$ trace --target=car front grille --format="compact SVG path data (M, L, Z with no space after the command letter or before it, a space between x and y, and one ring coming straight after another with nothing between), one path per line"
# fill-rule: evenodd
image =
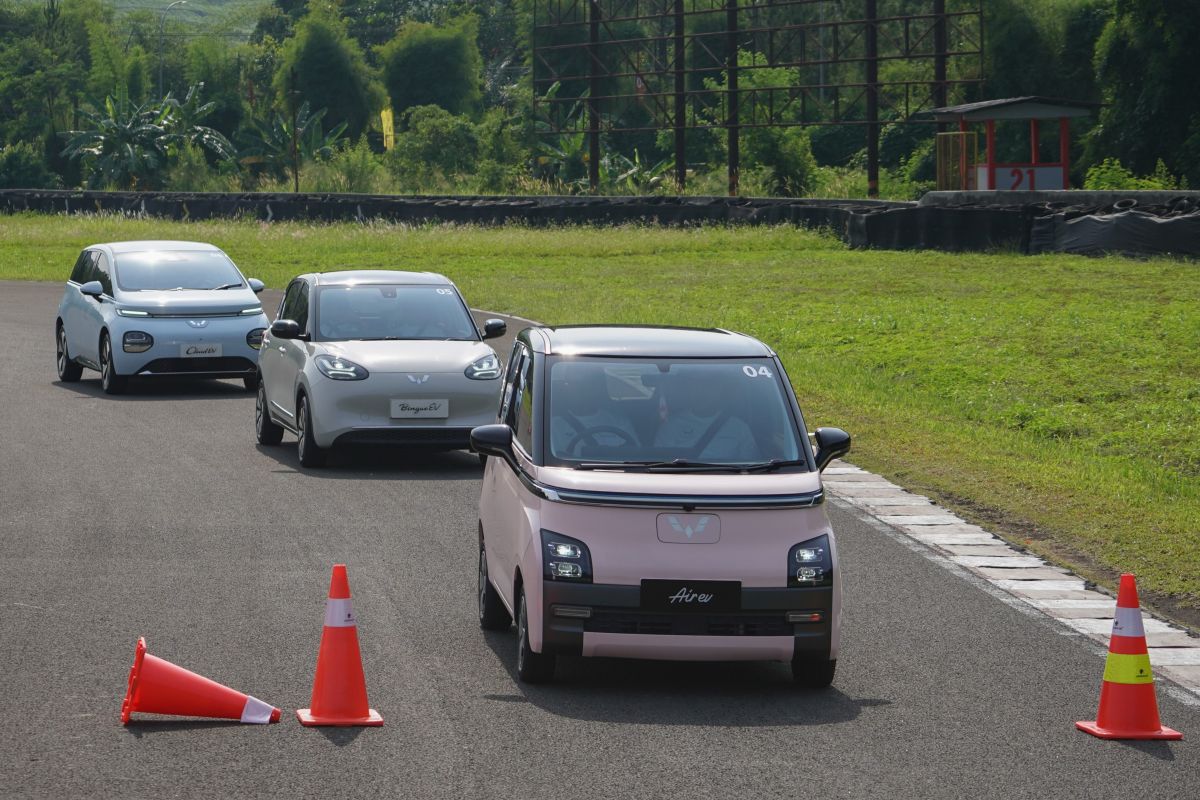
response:
M662 614L623 610L608 610L596 608L584 624L584 632L656 635L750 636L790 636L794 634L794 625L787 622L782 611L773 614L753 613L700 614Z
M161 358L151 361L138 371L138 375L174 375L198 373L248 374L255 372L255 364L246 358L225 356L209 358Z

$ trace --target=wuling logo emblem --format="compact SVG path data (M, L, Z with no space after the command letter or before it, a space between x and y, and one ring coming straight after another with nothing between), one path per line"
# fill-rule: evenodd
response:
M673 515L668 517L668 521L672 528L676 532L684 534L688 539L692 539L694 535L702 534L705 529L713 518L710 516L700 516L696 521L695 525L685 525L675 516Z
M426 374L427 375L419 376L411 374L406 376L411 383L418 384L418 385L426 383L430 379L430 375Z
M188 325L194 328L204 328L208 325L208 320L204 319L199 319L195 320L188 320Z

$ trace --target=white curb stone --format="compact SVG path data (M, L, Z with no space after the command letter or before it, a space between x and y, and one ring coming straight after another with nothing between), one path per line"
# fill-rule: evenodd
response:
M1091 589L1068 571L1011 546L1001 538L946 511L919 494L915 494L846 462L834 461L823 473L825 487L835 496L903 532L911 538L946 555L949 562L956 563L1092 641L1108 645L1116 599ZM1200 698L1200 638L1142 611L1152 666L1157 674L1173 680Z

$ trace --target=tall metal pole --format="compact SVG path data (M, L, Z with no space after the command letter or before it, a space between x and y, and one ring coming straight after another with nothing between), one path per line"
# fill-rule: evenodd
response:
M176 0L165 7L160 16L159 45L159 66L158 95L160 100L165 96L164 87L164 50L165 28L165 20L168 12L176 6L186 4L188 0Z
M948 51L947 30L947 22L945 0L933 0L934 26L934 75L933 98L934 106L938 108L946 107L948 103L947 82L947 55ZM938 123L937 127L938 133L946 130L946 123Z
M687 167L686 150L686 92L685 69L686 63L684 35L685 31L684 0L674 0L674 136L675 166L677 190L681 191L685 188Z
M727 16L727 114L728 156L728 193L731 197L739 195L739 165L740 161L739 142L740 123L739 116L738 69L738 0L726 0Z
M297 81L296 71L294 67L289 70L289 80L290 86L289 97L291 109L291 133L290 152L292 164L293 182L293 192L299 194L299 177L300 159L297 124L298 118L298 98L300 93L296 85Z
M588 112L588 149L589 153L588 172L589 187L593 193L599 189L600 135L600 122L597 96L600 92L599 81L599 32L600 12L598 0L589 0L588 5L589 39L588 47L589 61L589 94L587 106Z
M865 0L865 9L864 18L866 26L865 35L866 79L867 89L866 100L867 110L867 166L868 196L875 199L879 194L879 162L878 75L877 18L877 0Z

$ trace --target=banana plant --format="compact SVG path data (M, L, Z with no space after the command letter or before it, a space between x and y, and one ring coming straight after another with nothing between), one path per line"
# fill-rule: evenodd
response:
M303 102L296 111L294 122L291 116L276 112L270 120L254 120L242 143L240 164L263 169L277 177L281 177L294 165L293 142L299 161L323 161L333 157L348 125L344 121L326 132L321 124L326 112L324 108L312 113L308 102Z

